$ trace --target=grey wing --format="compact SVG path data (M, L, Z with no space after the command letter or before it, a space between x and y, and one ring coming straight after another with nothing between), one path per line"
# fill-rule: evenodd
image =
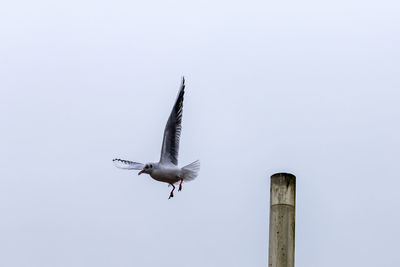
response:
M177 98L165 127L162 147L161 154L160 163L166 164L171 163L177 166L178 162L179 144L180 141L181 127L183 108L184 93L185 85L185 80L183 76L182 82Z
M144 164L130 161L126 160L118 159L113 159L113 162L115 166L121 169L128 169L137 170L141 170L144 168Z

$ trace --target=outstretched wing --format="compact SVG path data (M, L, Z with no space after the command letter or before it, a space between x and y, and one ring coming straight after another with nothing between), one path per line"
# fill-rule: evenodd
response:
M126 169L141 170L144 168L144 164L130 161L119 159L113 159L113 162L115 166L121 169Z
M183 76L181 86L177 98L170 115L165 128L161 153L160 163L165 164L171 163L177 166L178 162L179 145L181 130L181 125L183 109L184 92L185 86L185 80Z

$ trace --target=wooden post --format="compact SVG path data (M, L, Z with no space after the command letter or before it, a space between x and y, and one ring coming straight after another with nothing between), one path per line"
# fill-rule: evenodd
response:
M295 247L295 204L296 182L296 178L294 175L287 173L278 173L271 176L270 193L270 213L269 236L269 250L268 267L294 267Z

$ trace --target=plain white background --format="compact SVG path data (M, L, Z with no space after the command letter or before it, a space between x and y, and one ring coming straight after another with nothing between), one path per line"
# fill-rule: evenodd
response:
M296 266L399 266L399 161L400 11L396 1L186 1L8 1L0 4L0 215L0 266L183 266L267 266L268 239L269 176L276 172L291 172L297 176ZM202 162L201 175L168 201L170 188L135 172L116 169L110 161L115 157L143 162L158 161L164 127L177 93L182 74L187 80L179 164L185 165L197 159Z

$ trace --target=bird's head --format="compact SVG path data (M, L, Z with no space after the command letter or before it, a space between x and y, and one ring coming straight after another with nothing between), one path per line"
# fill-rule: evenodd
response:
M148 164L145 164L144 168L137 174L139 175L143 173L150 174L151 174L154 168L154 164L152 163L147 163Z

